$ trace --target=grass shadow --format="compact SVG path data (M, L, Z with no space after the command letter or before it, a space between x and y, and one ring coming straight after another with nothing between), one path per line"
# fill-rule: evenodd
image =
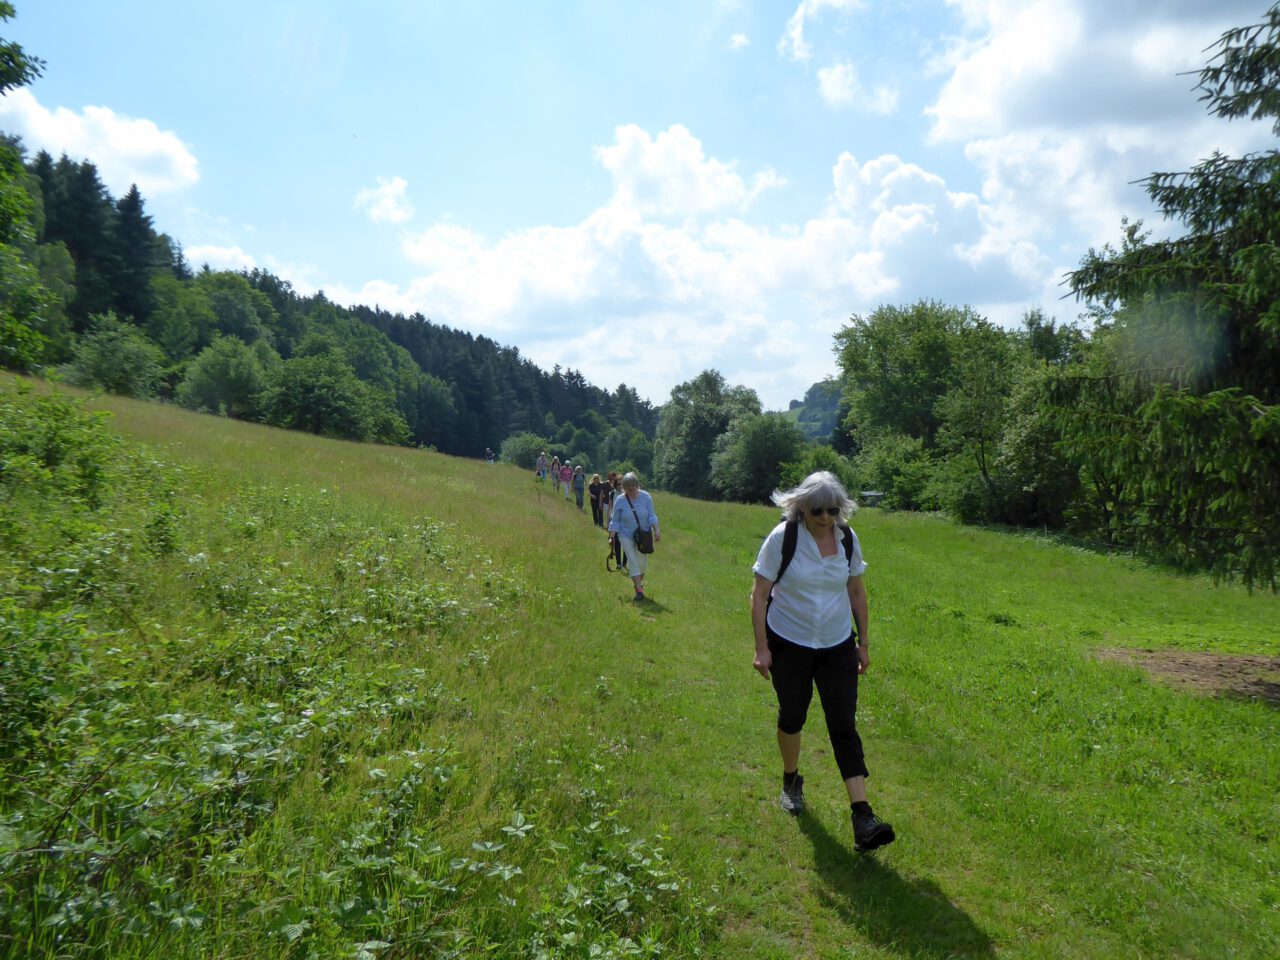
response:
M669 608L648 596L640 602L629 598L619 600L623 605L632 607L640 613L645 619L653 619L660 615L664 615L670 612Z
M854 853L852 834L836 839L812 813L798 818L799 827L813 845L815 867L826 888L818 891L824 904L870 940L905 957L932 960L957 957L976 958L995 956L994 945L985 932L962 910L953 904L935 881L907 879L878 859L878 855Z

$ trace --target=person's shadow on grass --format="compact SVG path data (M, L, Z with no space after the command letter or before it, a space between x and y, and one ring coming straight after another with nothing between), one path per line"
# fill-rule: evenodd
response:
M625 605L631 606L639 612L642 618L652 620L658 616L669 612L669 608L647 596L641 601L626 599L620 601Z
M846 838L835 838L812 813L798 818L800 828L813 845L815 867L826 888L818 891L821 900L849 925L861 931L869 939L901 955L926 960L938 958L994 956L994 946L988 937L963 910L953 905L937 884L928 880L907 880L876 858L880 855L855 853L851 829Z

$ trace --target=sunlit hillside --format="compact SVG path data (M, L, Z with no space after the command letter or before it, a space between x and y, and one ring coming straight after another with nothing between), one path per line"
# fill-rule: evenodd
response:
M642 604L632 603L628 580L605 569L605 538L583 513L517 468L408 449L347 443L112 397L88 403L111 416L101 429L59 404L45 407L5 379L0 388L0 462L4 741L0 754L0 954L12 957L913 957L1274 957L1280 940L1280 850L1273 840L1280 769L1280 715L1266 698L1208 694L1160 680L1113 651L1159 650L1261 658L1280 655L1280 600L1033 538L962 527L933 517L865 509L854 519L870 566L872 665L859 693L874 802L900 839L872 856L855 854L842 787L815 706L802 759L812 809L797 820L779 810L773 691L751 668L750 565L775 512L654 494L663 532Z

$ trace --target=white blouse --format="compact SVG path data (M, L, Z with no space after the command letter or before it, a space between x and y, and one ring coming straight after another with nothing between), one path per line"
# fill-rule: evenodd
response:
M753 568L755 573L776 583L767 616L768 626L780 636L796 644L817 649L832 647L844 642L852 632L847 583L851 577L861 576L867 568L857 536L853 533L853 549L848 565L845 561L842 529L836 528L837 551L832 557L822 558L816 540L800 520L795 553L781 580L776 579L781 564L785 522L778 524L764 540Z

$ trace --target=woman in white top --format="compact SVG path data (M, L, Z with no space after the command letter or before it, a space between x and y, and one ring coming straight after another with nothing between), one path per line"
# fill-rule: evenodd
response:
M868 605L862 576L866 568L857 537L845 522L857 508L838 479L830 472L814 472L793 490L774 492L773 499L785 517L767 536L757 556L751 609L755 641L754 668L773 683L778 699L777 739L783 766L783 788L780 800L784 810L797 815L804 811L803 780L798 771L802 730L815 685L822 705L835 757L848 793L857 849L870 850L894 841L893 827L875 816L866 798L866 769L862 744L855 723L858 677L868 669Z

